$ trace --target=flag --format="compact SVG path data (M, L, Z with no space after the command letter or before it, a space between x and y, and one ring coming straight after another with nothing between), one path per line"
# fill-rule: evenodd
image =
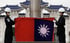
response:
M53 39L54 33L53 35L54 29L54 25L53 20L55 19L51 18L16 18L15 21L15 33L16 41L53 41L54 37Z
M34 30L35 37L35 41L52 41L53 31L53 25L54 25L52 21L44 20L35 19L35 32Z

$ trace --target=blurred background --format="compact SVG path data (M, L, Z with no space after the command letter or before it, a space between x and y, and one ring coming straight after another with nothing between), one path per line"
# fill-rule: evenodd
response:
M66 11L64 15L66 20L66 26L65 24L66 34L65 32L66 36L66 42L69 43L70 41L70 0L41 0L40 5L41 14L39 15L37 15L37 17L40 16L40 18L48 18L53 17L57 19L58 21L59 15L58 9L60 8L64 8ZM2 36L4 36L4 33L5 29L1 29L5 27L5 26L4 22L3 22L6 15L4 11L5 8L7 7L11 8L12 12L10 14L12 20L14 20L14 18L21 17L32 17L31 13L30 12L30 0L13 0L15 1L9 0L0 0L0 42L2 43L3 41L1 40L3 40ZM54 27L55 31L54 30L55 36L55 42L58 42L58 38L56 34L57 30L56 26L57 27L54 23ZM15 27L13 24L13 32L14 34L14 29ZM15 38L13 38L14 41L12 42L15 42ZM48 13L48 14L47 15L47 13Z

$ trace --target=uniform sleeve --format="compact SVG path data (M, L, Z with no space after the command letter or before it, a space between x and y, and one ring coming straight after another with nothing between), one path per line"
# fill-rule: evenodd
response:
M58 19L60 20L56 22L56 25L59 26L64 26L65 24L65 18L61 17L63 18Z
M11 17L10 19L9 17L11 25L14 25L15 23L12 19L11 21Z

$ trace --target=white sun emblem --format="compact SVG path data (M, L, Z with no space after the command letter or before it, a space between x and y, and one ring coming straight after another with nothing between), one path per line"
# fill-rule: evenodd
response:
M50 32L48 26L44 24L42 26L41 24L38 28L40 29L38 29L39 33L42 37L46 37L46 35L50 35L48 33Z

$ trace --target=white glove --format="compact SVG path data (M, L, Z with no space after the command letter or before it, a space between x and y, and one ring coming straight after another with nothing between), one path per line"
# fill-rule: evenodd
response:
M57 20L53 20L54 24L56 21Z

